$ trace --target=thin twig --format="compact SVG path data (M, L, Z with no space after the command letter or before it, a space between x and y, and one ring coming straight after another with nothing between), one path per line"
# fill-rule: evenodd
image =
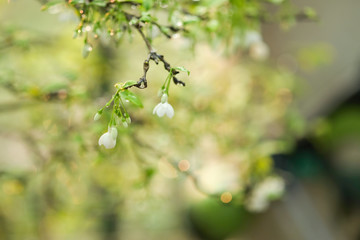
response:
M178 84L185 86L185 83L174 76L180 72L175 70L174 70L169 63L165 60L164 56L157 53L152 47L150 42L142 30L142 25L139 23L137 23L132 25L139 33L143 40L149 52L149 54L146 60L144 61L143 66L144 73L143 75L137 83L129 86L124 89L128 89L134 87L140 88L142 89L147 87L147 81L146 76L150 66L150 60L154 61L157 65L158 64L160 60L164 65L165 70L172 73L173 82L177 85ZM129 20L130 22L133 17L139 18L138 17L123 11L123 12L128 22Z

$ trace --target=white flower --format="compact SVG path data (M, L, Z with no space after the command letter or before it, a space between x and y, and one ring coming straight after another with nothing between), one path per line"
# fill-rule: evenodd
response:
M262 61L268 58L270 51L268 45L264 42L262 37L260 33L257 31L251 30L245 31L245 35L243 41L243 46L249 50L249 54L251 58L258 61Z
M262 39L262 38L261 34L257 31L252 30L248 30L247 32L246 30L243 40L243 44L245 48L249 48L252 44L264 41Z
M109 127L108 130L109 131L105 133L100 137L98 142L99 146L103 145L106 149L110 149L115 147L116 143L117 131L116 127Z
M153 114L157 114L159 117L163 117L165 114L170 118L172 118L174 115L174 110L172 106L167 102L167 101L163 103L161 102L157 105L155 107L153 111Z
M284 191L285 185L284 181L282 178L276 177L269 177L257 185L254 189L245 205L248 210L254 212L259 212L263 211L268 207L271 200L274 200L282 196Z
M267 44L262 41L258 42L252 43L249 49L249 54L253 59L258 61L262 61L268 58L269 54L269 48Z

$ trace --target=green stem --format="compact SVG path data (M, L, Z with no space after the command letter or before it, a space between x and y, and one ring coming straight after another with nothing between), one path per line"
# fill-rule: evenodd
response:
M118 98L120 99L120 103L122 106L126 115L125 117L128 117L129 115L122 100L121 96ZM123 115L122 116L123 118Z
M121 89L117 90L117 91L109 101L98 111L101 112L102 112L104 108L105 108L111 105L111 104L114 100L117 95L119 94L120 90Z
M165 92L168 96L169 94L169 89L172 77L173 77L172 71L171 70L166 80L164 86L165 84Z

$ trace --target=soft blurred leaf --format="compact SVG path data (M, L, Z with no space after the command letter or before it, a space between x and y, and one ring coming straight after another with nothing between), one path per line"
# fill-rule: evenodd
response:
M121 91L120 94L123 98L129 101L135 105L139 107L143 108L143 105L141 101L135 94L128 90L123 90L125 91Z

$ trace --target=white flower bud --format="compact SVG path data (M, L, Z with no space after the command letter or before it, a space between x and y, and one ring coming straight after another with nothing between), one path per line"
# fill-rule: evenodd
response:
M120 125L121 123L121 119L122 118L118 117L114 120L116 121L116 125Z
M89 43L85 43L85 45L84 45L82 54L84 58L87 58L89 54L93 49L91 45Z
M246 48L250 48L251 45L255 43L261 42L263 41L262 38L261 34L257 31L253 30L248 30L247 32L246 30L244 37L242 41L244 47Z
M115 127L109 127L108 130L109 131L105 133L100 137L98 142L99 146L103 145L106 149L110 149L115 147L116 144L117 130Z
M118 134L116 127L110 127L108 131L110 132L112 138L115 139L117 138L117 134Z
M167 102L168 98L168 95L165 93L164 93L161 98L161 103L163 103Z
M126 122L129 124L131 124L131 119L129 115L126 119Z
M100 112L97 112L94 117L94 121L96 121L100 119L101 118L101 114L98 113Z

